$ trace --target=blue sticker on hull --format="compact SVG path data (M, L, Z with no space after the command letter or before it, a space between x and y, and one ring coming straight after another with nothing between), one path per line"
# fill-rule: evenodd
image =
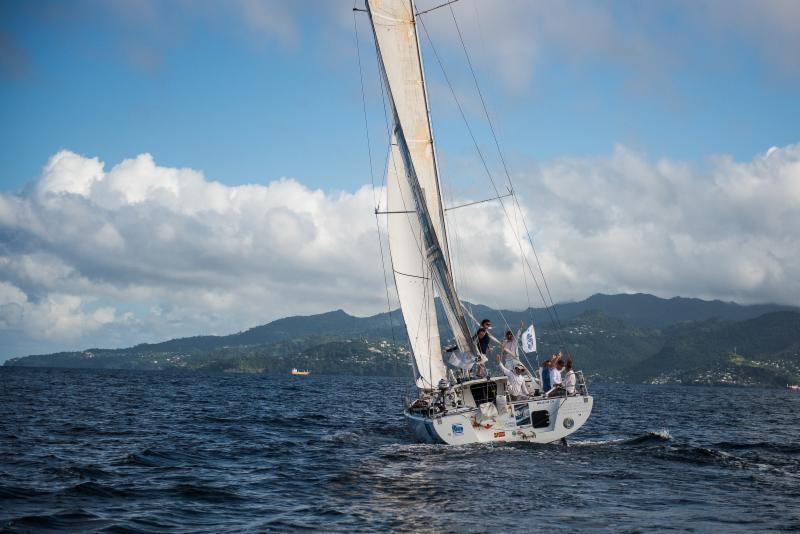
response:
M455 435L459 435L463 434L464 430L462 424L452 424L452 433Z

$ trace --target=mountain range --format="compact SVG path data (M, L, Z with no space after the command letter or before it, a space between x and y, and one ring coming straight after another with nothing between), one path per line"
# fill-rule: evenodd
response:
M520 311L497 310L481 305L467 305L475 319L490 318L500 331L522 320L536 324L540 356L562 349L574 358L577 366L594 380L663 383L699 383L745 385L780 385L800 379L800 308L773 304L751 305L679 297L666 299L644 294L596 295L582 301L558 304L551 308ZM307 367L318 373L341 373L371 375L409 375L409 356L401 314L397 310L360 319L338 310L315 315L287 317L228 336L197 336L119 349L90 348L84 351L29 356L8 360L6 366L110 368L286 373L292 367ZM450 337L449 327L441 324L442 339Z

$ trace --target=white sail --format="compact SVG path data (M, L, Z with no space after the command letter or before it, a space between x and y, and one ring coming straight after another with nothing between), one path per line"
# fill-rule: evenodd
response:
M433 340L437 339L435 308L430 305L434 286L441 298L444 311L460 351L477 355L462 312L449 265L443 206L441 202L433 141L428 113L413 2L409 0L369 0L367 5L394 120L394 129L389 176L395 183L387 189L390 221L396 217L407 224L404 233L394 234L400 223L389 223L390 244L401 306L415 355L416 375L419 387L432 388L446 375L438 344L434 351ZM399 267L407 268L418 261L419 265L410 274Z
M396 285L403 315L414 358L415 379L418 387L424 389L433 389L447 374L442 360L440 339L435 310L433 285L430 269L422 253L422 231L416 214L413 210L414 202L397 144L392 142L387 173L387 201L389 241Z
M408 182L408 170L394 138L387 173L387 202L389 242L398 295L414 358L416 385L424 389L433 389L447 374L441 354L441 345L434 302L434 284L426 257L422 230L415 209L415 201ZM412 5L411 0L369 0L369 8L377 46L381 55L385 76L391 92L395 111L405 133L405 142L417 177L422 188L434 231L446 258L446 238L432 137Z
M433 142L430 124L412 2L408 0L369 0L368 4L375 36L392 97L419 183L423 191L433 227L445 258L449 258L443 212L441 202Z

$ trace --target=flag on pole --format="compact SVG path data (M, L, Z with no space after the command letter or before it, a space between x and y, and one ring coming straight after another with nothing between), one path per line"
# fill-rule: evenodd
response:
M522 344L523 350L527 353L537 352L536 338L534 326L532 323L527 330L523 333L522 338Z

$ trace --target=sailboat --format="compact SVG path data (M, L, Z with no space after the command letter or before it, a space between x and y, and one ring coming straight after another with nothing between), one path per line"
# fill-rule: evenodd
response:
M366 0L366 9L375 41L379 64L393 121L386 178L388 240L397 293L411 348L414 377L418 395L404 404L404 416L419 441L454 445L491 442L521 442L547 443L563 439L580 428L590 416L593 403L581 374L573 393L553 395L536 388L536 379L529 369L524 372L534 394L515 397L507 390L508 379L505 375L476 378L472 374L447 368L444 360L434 296L439 299L462 361L479 361L483 358L471 334L453 277L435 148L432 133L417 25L417 15L413 0Z

